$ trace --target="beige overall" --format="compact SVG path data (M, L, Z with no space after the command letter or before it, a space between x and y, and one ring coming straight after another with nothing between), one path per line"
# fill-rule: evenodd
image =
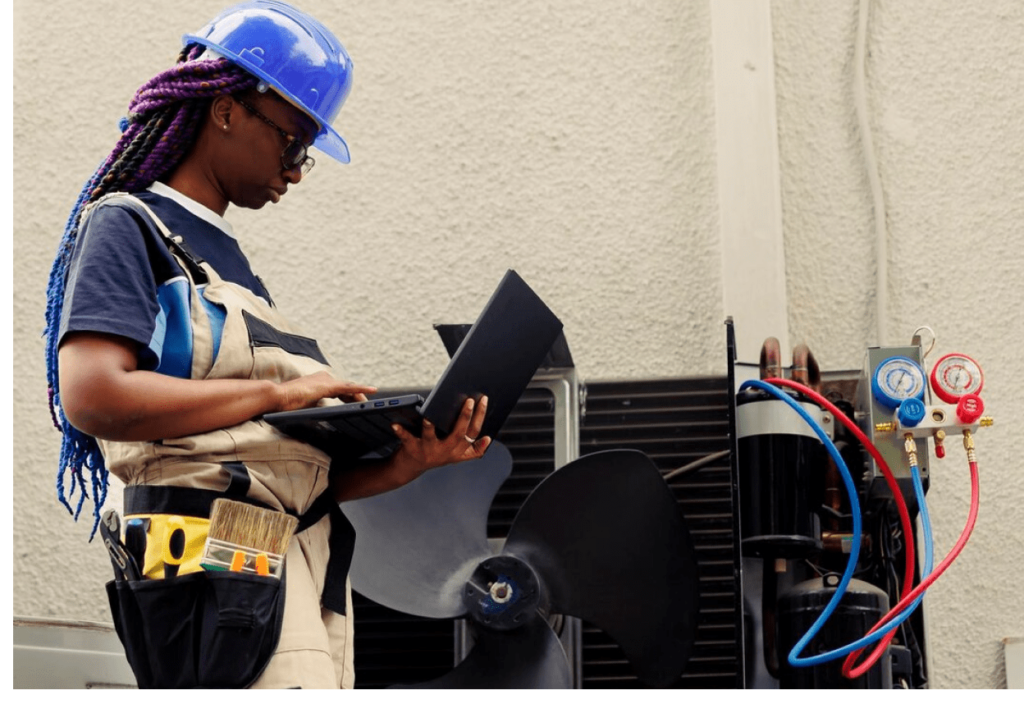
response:
M252 420L235 426L192 436L152 442L100 442L107 468L128 486L155 485L224 491L229 482L223 463L243 463L251 482L246 496L275 508L303 514L328 487L329 457L308 445L285 436L262 421ZM209 283L198 286L186 259L174 247L170 249L190 280L193 342L192 379L260 379L281 382L331 368L313 339L301 337L276 309L243 287L223 280L205 261L199 264ZM286 592L284 624L276 652L254 688L351 688L354 684L351 592L345 583L346 617L321 606L328 557L331 519L327 516L292 539L286 558ZM180 574L198 570L209 521L186 517L187 546ZM144 571L148 578L162 578L162 525L167 516L151 515ZM214 360L214 335L201 297L227 311L218 350ZM147 211L164 236L180 242L141 201L131 199ZM281 332L282 347L266 341L266 330Z

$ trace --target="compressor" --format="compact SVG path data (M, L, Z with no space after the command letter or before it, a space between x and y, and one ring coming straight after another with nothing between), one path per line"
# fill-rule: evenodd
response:
M974 439L979 428L993 425L980 396L985 381L980 365L965 353L946 354L928 368L926 351L919 335L926 327L917 330L910 346L868 348L863 368L855 373L822 375L812 354L803 344L793 351L793 367L782 368L778 340L766 339L758 366L744 371L730 348L730 378L734 380L735 458L733 465L741 562L744 683L747 688L920 688L928 686L921 602L927 590L955 560L969 540L978 512L978 470ZM943 558L936 560L926 499L931 455L945 457L952 438L962 438L971 480L970 512L959 539Z

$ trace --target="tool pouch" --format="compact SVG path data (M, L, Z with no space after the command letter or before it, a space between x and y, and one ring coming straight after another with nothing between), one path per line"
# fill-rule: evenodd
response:
M114 624L140 688L243 688L251 686L265 669L279 642L284 615L287 568L280 579L240 572L195 570L167 579L115 580L106 585ZM125 512L129 515L149 515L158 523L158 516L171 514L201 521L208 520L211 502L220 497L244 499L248 486L245 467L239 463L224 463L232 481L225 492L162 486L131 486L125 489ZM299 519L298 533L331 515L331 551L321 603L323 607L345 615L346 581L355 541L355 531L327 492L323 493Z
M279 639L284 612L285 580L236 572L200 571L165 580L111 581L106 586L114 624L140 688L241 688L250 686L262 673L274 652Z
M114 624L140 688L244 688L252 685L263 672L276 649L281 633L285 603L285 569L280 578L228 571L208 571L197 566L201 550L198 546L180 575L165 579L115 580L105 585ZM136 486L125 489L125 513L149 516L157 527L169 514L186 518L196 544L204 544L212 502L219 496L242 500L248 488L247 472L242 464L225 464L225 469L231 479L226 492L158 486ZM144 563L159 559L160 547L153 547ZM152 528L157 536L164 531Z

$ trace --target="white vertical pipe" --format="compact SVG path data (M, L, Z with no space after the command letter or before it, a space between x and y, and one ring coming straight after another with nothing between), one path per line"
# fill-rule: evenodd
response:
M724 312L734 318L739 360L757 362L764 339L776 336L783 351L789 350L787 301L779 168L771 14L769 0L709 0L712 34L716 120L718 190L722 249Z

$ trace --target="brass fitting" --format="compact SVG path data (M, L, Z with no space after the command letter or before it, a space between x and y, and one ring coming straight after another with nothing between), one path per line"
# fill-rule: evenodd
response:
M964 430L963 433L964 439L963 443L964 447L967 452L967 457L969 462L976 462L975 446L973 436L969 430Z
M986 416L979 419L979 423L980 427L991 427L994 423L994 417Z
M883 422L875 424L875 432L881 434L895 431L896 427L896 423L891 421L887 422Z
M905 450L907 454L910 465L915 467L919 466L917 455L917 449L912 433L905 433Z

